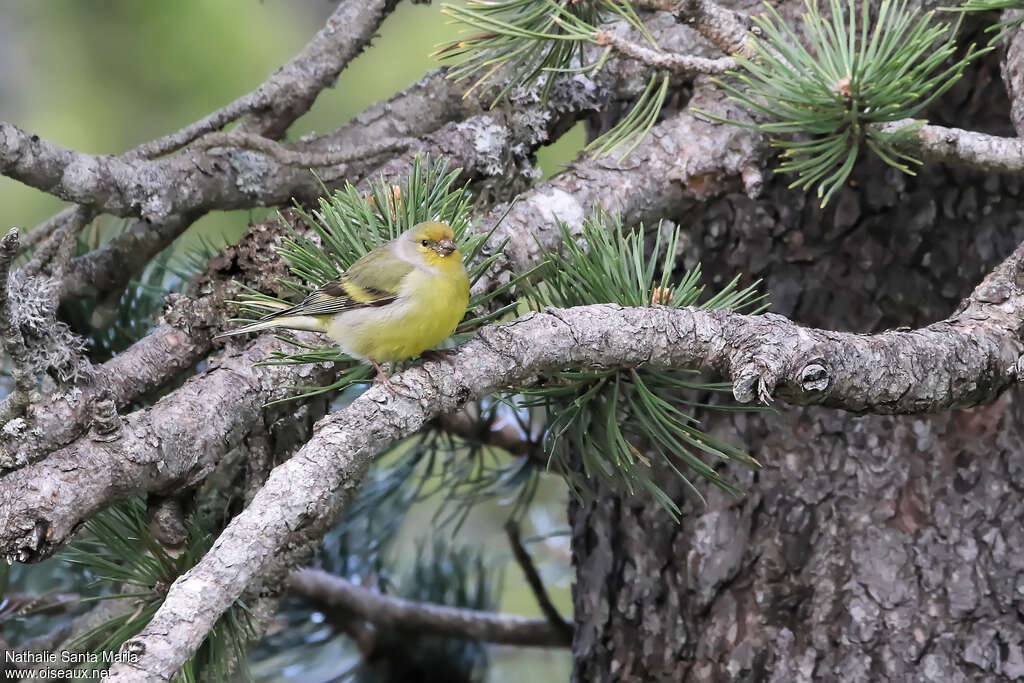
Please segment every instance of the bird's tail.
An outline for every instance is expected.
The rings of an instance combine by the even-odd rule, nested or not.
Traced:
[[[325,332],[327,328],[327,321],[317,316],[299,315],[291,315],[288,310],[279,312],[273,313],[253,323],[219,334],[215,338],[231,336],[272,328],[282,328],[321,332]]]

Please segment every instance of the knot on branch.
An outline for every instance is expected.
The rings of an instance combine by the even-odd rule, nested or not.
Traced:
[[[188,538],[188,531],[185,525],[184,513],[179,499],[174,497],[157,498],[149,507],[149,529],[155,539],[159,541],[172,556],[176,557],[180,555]]]
[[[92,428],[91,439],[97,442],[111,442],[120,438],[123,430],[123,422],[117,411],[116,405],[110,394],[104,394],[96,399],[92,407],[93,411],[91,427]]]
[[[800,386],[806,392],[819,392],[823,391],[828,387],[830,380],[830,375],[827,369],[819,362],[811,362],[803,368],[800,374]]]

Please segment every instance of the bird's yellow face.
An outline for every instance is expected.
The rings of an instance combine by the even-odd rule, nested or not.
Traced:
[[[452,263],[461,264],[462,256],[455,243],[455,237],[452,228],[444,222],[425,222],[415,227],[409,234],[409,238],[414,244],[417,251],[428,265],[436,267]]]

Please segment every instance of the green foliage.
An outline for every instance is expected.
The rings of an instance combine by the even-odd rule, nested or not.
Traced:
[[[1024,2],[1020,0],[967,0],[958,7],[947,7],[942,9],[952,12],[997,12],[1001,14],[1008,10],[1024,10]],[[1017,30],[1024,21],[1024,14],[1018,14],[1007,18],[1001,16],[997,22],[987,28],[986,32],[995,34],[989,44],[993,45]]]
[[[523,391],[519,406],[544,409],[548,416],[545,446],[553,469],[563,474],[576,495],[593,494],[594,482],[629,493],[644,489],[675,516],[680,510],[657,482],[647,453],[654,452],[698,498],[703,498],[687,474],[694,474],[733,494],[738,490],[703,459],[738,461],[749,466],[759,466],[748,454],[701,431],[699,423],[688,411],[698,407],[719,410],[734,410],[739,408],[708,404],[703,394],[730,392],[731,384],[700,382],[697,370],[634,369],[560,371],[544,383]],[[600,214],[584,223],[581,246],[562,224],[564,253],[548,253],[550,263],[544,283],[531,296],[534,306],[568,307],[598,303],[616,303],[625,306],[664,305],[674,307],[694,306],[703,309],[757,310],[765,297],[756,295],[755,286],[738,289],[738,276],[712,296],[705,298],[699,267],[680,276],[674,283],[679,228],[664,237],[660,228],[649,256],[645,254],[643,229],[625,234],[619,220]]]
[[[149,528],[144,500],[137,498],[112,506],[86,523],[86,534],[74,541],[62,555],[64,560],[82,569],[93,581],[92,586],[103,588],[116,587],[117,592],[97,595],[85,601],[130,600],[133,609],[76,636],[71,646],[91,647],[93,653],[117,651],[124,642],[138,634],[150,620],[162,603],[171,584],[198,561],[211,548],[215,537],[203,520],[192,519],[188,523],[188,539],[180,553],[169,552],[153,535]],[[217,622],[198,651],[183,667],[176,679],[184,683],[199,680],[229,680],[232,664],[237,663],[245,674],[246,643],[254,636],[248,613],[240,602],[236,602]]]
[[[741,69],[731,73],[735,80],[717,82],[758,119],[755,123],[727,120],[702,111],[712,118],[774,135],[783,134],[796,137],[774,138],[771,143],[782,150],[780,170],[798,175],[791,187],[816,188],[823,207],[845,182],[864,146],[895,168],[912,175],[911,165],[921,162],[899,149],[920,127],[906,126],[894,133],[882,133],[876,125],[914,117],[959,79],[969,61],[983,52],[970,47],[965,56],[944,67],[956,51],[954,26],[933,22],[933,11],[921,15],[904,0],[882,0],[872,26],[871,3],[864,0],[859,13],[850,0],[845,15],[840,0],[830,0],[831,18],[823,17],[816,2],[809,2],[802,20],[809,45],[805,46],[774,8],[766,4],[767,14],[752,18],[761,35],[749,38],[756,54],[750,59],[737,57]]]
[[[451,69],[452,78],[478,78],[471,91],[494,77],[500,78],[502,86],[493,100],[492,106],[519,89],[539,88],[542,99],[546,100],[560,77],[568,73],[594,73],[603,67],[611,48],[605,50],[600,58],[588,63],[584,48],[588,45],[598,45],[599,26],[610,21],[622,20],[641,33],[652,46],[657,47],[629,2],[617,0],[498,0],[492,1],[468,2],[465,7],[447,4],[442,6],[442,12],[451,16],[458,22],[482,32],[448,45],[437,53],[450,60],[463,60]],[[654,124],[667,96],[669,75],[657,73],[650,77],[647,86],[629,113],[611,130],[589,144],[585,149],[593,152],[595,157],[622,149],[620,161],[632,151]]]
[[[429,220],[440,220],[451,225],[465,260],[471,283],[475,283],[500,255],[500,249],[484,259],[483,248],[491,233],[469,234],[472,197],[466,188],[455,185],[461,169],[450,169],[447,162],[417,156],[408,177],[398,185],[392,185],[379,178],[371,182],[371,192],[366,196],[350,184],[329,197],[320,197],[318,211],[297,211],[315,237],[293,230],[279,251],[296,278],[283,283],[302,296],[336,278],[354,262],[374,248],[396,237],[415,224]],[[335,346],[309,346],[287,339],[302,350],[290,353],[275,353],[266,364],[290,364],[331,362],[343,364],[339,379],[327,386],[295,387],[297,394],[283,400],[307,397],[365,382],[372,372],[366,365],[356,364]],[[485,294],[471,295],[467,317],[456,330],[456,339],[514,310],[514,303],[490,311],[487,304],[516,285],[516,280]],[[285,300],[248,290],[238,302],[243,310],[258,317],[289,304]]]

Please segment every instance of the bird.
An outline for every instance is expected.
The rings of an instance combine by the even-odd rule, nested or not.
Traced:
[[[423,353],[452,335],[468,308],[470,283],[452,228],[445,222],[428,221],[416,224],[393,240],[374,249],[357,260],[339,277],[314,290],[301,303],[267,315],[252,323],[219,335],[224,337],[273,328],[323,332],[349,356],[372,364],[377,372],[377,381],[396,391],[381,364],[410,359]]]

